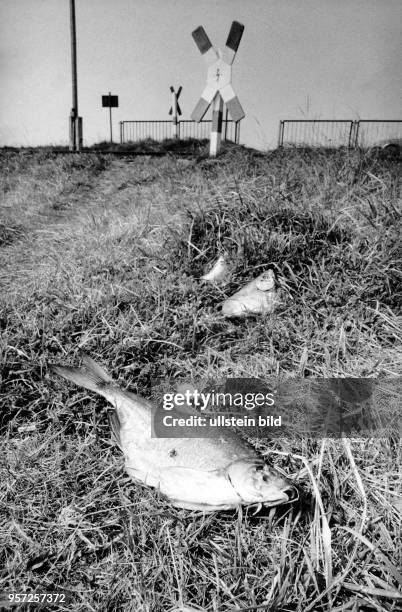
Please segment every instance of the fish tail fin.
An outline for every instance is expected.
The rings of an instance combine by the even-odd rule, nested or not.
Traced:
[[[115,381],[113,379],[107,371],[88,355],[85,353],[83,353],[82,356],[83,363],[86,369],[94,375],[101,380],[104,385],[112,383]]]
[[[83,354],[83,367],[79,367],[52,365],[50,370],[78,385],[102,395],[105,395],[105,393],[110,386],[114,382],[112,378],[103,368],[87,355]]]
[[[121,424],[118,416],[116,412],[109,412],[108,414],[109,424],[112,436],[112,439],[117,446],[122,450],[121,440],[120,435]]]

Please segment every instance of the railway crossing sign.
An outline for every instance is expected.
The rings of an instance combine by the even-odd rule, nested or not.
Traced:
[[[177,139],[178,137],[178,115],[182,114],[180,107],[178,103],[178,99],[180,95],[182,90],[182,86],[180,86],[176,93],[173,87],[174,86],[170,86],[170,90],[172,94],[172,105],[169,111],[169,115],[172,115],[172,138]]]
[[[211,133],[210,155],[215,156],[219,148],[221,137],[223,101],[233,121],[237,122],[244,118],[245,114],[237,96],[234,91],[231,83],[232,75],[232,67],[244,30],[244,26],[235,20],[231,26],[223,53],[213,47],[203,27],[200,26],[191,33],[200,52],[208,66],[207,83],[196,106],[193,111],[191,117],[195,121],[200,122],[213,102],[213,123]]]
[[[169,90],[172,92],[172,106],[170,107],[169,114],[170,115],[174,114],[174,109],[177,109],[177,115],[182,115],[182,113],[179,105],[177,101],[180,96],[182,90],[182,86],[180,86],[176,93],[172,85]]]

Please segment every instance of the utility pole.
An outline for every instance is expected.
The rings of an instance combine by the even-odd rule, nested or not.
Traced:
[[[75,5],[75,0],[70,0],[70,23],[71,45],[72,84],[72,107],[70,115],[70,150],[75,151],[79,151],[82,144],[82,119],[78,114],[78,100],[77,77],[77,63],[76,28]]]

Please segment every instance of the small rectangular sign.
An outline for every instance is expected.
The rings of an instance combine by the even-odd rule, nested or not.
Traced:
[[[102,107],[118,107],[118,96],[114,95],[102,95]]]

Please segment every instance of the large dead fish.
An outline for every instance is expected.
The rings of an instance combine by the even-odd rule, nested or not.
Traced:
[[[246,316],[249,314],[268,314],[274,311],[279,302],[276,290],[275,281],[275,275],[272,270],[268,270],[249,282],[243,287],[229,298],[225,300],[222,306],[222,313],[228,317],[237,317]]]
[[[241,505],[261,504],[272,507],[298,498],[297,489],[275,469],[266,464],[253,447],[249,445],[233,432],[220,438],[161,438],[151,437],[152,417],[156,408],[150,401],[120,388],[106,371],[88,356],[83,356],[83,367],[51,366],[53,371],[65,378],[105,397],[115,408],[111,421],[112,431],[125,457],[126,470],[132,478],[159,490],[176,506],[180,508],[202,510],[206,512],[236,508]]]

